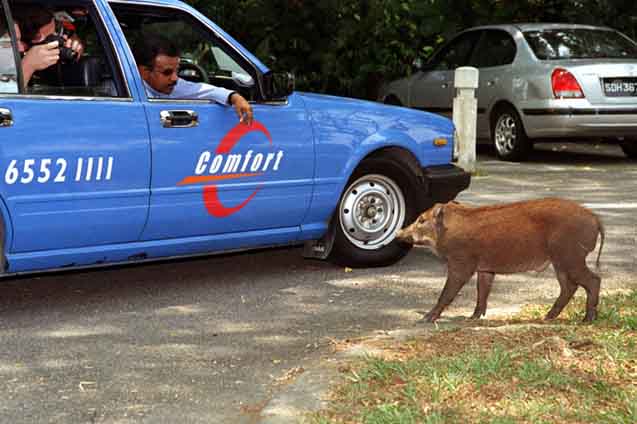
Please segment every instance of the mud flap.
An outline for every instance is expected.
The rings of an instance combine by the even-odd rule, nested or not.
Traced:
[[[304,243],[303,253],[303,257],[309,259],[316,259],[323,260],[327,259],[332,250],[335,237],[335,232],[334,227],[336,224],[334,219],[332,219],[326,233],[321,239],[315,240],[309,240]]]

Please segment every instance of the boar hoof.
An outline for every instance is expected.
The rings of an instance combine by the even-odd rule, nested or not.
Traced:
[[[432,323],[436,321],[440,316],[440,314],[433,312],[435,311],[431,311],[425,315],[419,322],[424,323]]]
[[[556,319],[559,314],[560,313],[556,313],[553,311],[549,311],[549,313],[547,313],[544,319],[544,320],[549,321]]]
[[[595,311],[587,311],[583,320],[583,322],[588,323],[589,323],[595,320],[597,316],[597,312]]]
[[[485,313],[478,312],[474,312],[472,316],[469,317],[470,320],[477,320],[481,318],[484,314]]]

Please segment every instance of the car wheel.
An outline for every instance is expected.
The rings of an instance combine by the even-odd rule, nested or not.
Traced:
[[[517,112],[512,107],[500,107],[494,112],[492,123],[492,141],[497,155],[500,159],[508,161],[517,161],[525,159],[532,149],[532,144],[526,135],[522,122]]]
[[[621,141],[620,145],[625,155],[629,158],[633,159],[637,159],[637,139],[626,139],[622,141]]]
[[[385,266],[394,263],[403,257],[411,247],[395,239],[395,233],[416,218],[415,178],[405,171],[400,162],[386,158],[377,158],[364,161],[349,180],[335,213],[335,236],[334,245],[329,257],[330,261],[340,265],[352,267],[362,267]]]

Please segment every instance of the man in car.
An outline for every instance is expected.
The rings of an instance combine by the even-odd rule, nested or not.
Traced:
[[[56,63],[59,59],[59,50],[57,42],[53,42],[36,46],[30,48],[22,39],[22,33],[17,21],[14,26],[17,47],[22,57],[21,62],[24,84],[27,85],[31,78],[34,72],[45,69]],[[13,62],[13,52],[11,48],[2,48],[2,63],[4,64]],[[17,85],[8,83],[2,85],[0,92],[4,93],[13,92],[17,92]],[[0,30],[0,38],[10,38],[7,28]]]
[[[35,72],[44,70],[59,62],[60,58],[60,46],[58,41],[43,43],[45,39],[56,32],[56,21],[52,11],[44,7],[28,5],[15,7],[14,13],[16,40],[19,52],[23,54],[22,65],[24,84],[26,86]],[[66,39],[64,46],[72,51],[77,61],[81,57],[84,47],[78,37],[74,36]]]
[[[180,51],[174,43],[166,38],[154,35],[145,35],[134,45],[134,55],[137,62],[138,68],[144,82],[147,95],[152,98],[189,99],[209,99],[223,105],[233,105],[241,123],[251,124],[253,120],[253,111],[251,106],[245,98],[238,93],[234,91],[204,83],[196,83],[185,80],[178,76],[180,56]]]
[[[58,42],[52,42],[36,46],[29,48],[27,44],[21,39],[21,32],[19,27],[16,23],[15,28],[16,39],[19,51],[23,56],[21,61],[24,84],[26,86],[35,72],[46,69],[53,65],[59,61],[59,51]]]

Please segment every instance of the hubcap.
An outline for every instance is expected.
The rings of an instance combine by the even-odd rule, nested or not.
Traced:
[[[344,195],[339,207],[341,227],[343,232],[350,242],[361,249],[374,250],[389,244],[395,237],[395,232],[403,226],[405,218],[405,199],[399,186],[392,180],[382,175],[370,174],[362,177],[355,181],[348,189]]]
[[[517,140],[517,135],[518,131],[514,117],[509,114],[503,114],[498,119],[495,129],[495,144],[496,148],[500,154],[505,155],[512,153],[515,148]]]

